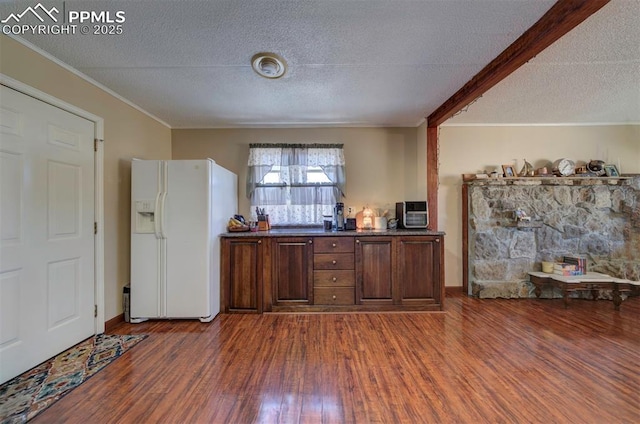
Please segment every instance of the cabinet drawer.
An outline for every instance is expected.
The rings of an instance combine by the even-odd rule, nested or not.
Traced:
[[[355,287],[355,272],[351,270],[323,270],[319,271],[314,271],[313,275],[314,287],[323,286],[339,286],[346,287],[348,286]]]
[[[348,287],[316,287],[314,290],[314,304],[319,305],[353,305],[355,302],[354,288]]]
[[[339,270],[353,270],[355,265],[354,260],[354,253],[340,253],[332,254],[326,253],[328,254],[314,254],[314,270],[330,270],[334,269]]]
[[[345,253],[354,252],[354,237],[314,237],[314,253]]]

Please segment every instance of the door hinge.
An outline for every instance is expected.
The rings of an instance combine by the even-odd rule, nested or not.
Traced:
[[[97,152],[98,148],[98,143],[104,141],[100,139],[95,138],[97,139],[94,139],[94,152]]]
[[[97,222],[94,222],[94,235],[97,234],[98,230],[98,227]]]
[[[97,305],[94,305],[94,317],[97,317],[98,315],[98,309]]]

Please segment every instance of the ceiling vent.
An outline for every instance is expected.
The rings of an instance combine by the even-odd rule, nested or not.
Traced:
[[[258,53],[252,57],[252,67],[257,74],[265,78],[274,79],[283,76],[286,71],[286,61],[278,55],[274,53]]]

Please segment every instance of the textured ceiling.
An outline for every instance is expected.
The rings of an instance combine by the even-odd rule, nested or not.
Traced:
[[[573,123],[640,123],[640,0],[613,0],[602,9],[486,93],[463,112],[448,121],[445,125],[458,124],[507,124],[530,123],[556,124]]]
[[[59,4],[67,10],[123,10],[126,14],[122,35],[23,35],[26,40],[73,67],[175,128],[323,125],[416,126],[543,15],[553,4],[554,0],[319,1],[173,1],[151,0],[121,1],[65,1],[42,2],[44,5]],[[493,89],[451,123],[526,122],[640,122],[639,77],[640,16],[638,0],[614,0],[594,16]],[[273,51],[284,57],[290,66],[286,75],[278,80],[261,79],[250,69],[250,57],[261,51]],[[0,4],[2,18],[36,2]]]

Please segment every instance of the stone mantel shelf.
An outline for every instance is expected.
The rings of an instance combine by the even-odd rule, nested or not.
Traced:
[[[557,186],[584,186],[607,185],[628,185],[634,177],[503,177],[501,178],[494,178],[472,179],[463,178],[463,184],[477,186],[538,186],[542,185]]]

